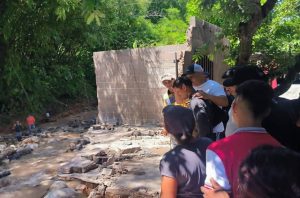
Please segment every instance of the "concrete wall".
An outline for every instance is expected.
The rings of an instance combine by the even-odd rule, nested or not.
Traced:
[[[172,45],[162,47],[130,49],[113,51],[95,52],[93,56],[95,68],[97,88],[98,106],[98,118],[100,122],[112,122],[119,121],[122,123],[135,124],[156,123],[162,120],[162,94],[166,92],[166,90],[160,82],[160,78],[163,74],[168,73],[175,75],[175,65],[174,61],[175,57],[175,52],[179,55],[188,47],[185,45]]]
[[[223,81],[221,77],[223,73],[228,69],[227,65],[223,62],[225,54],[228,53],[229,43],[228,39],[224,38],[217,38],[217,34],[222,30],[217,26],[202,20],[198,20],[197,21],[195,17],[191,17],[190,21],[190,25],[187,31],[187,43],[190,51],[186,53],[188,57],[186,62],[183,66],[189,65],[192,61],[190,57],[194,54],[196,49],[203,46],[203,45],[207,44],[209,47],[208,53],[214,56],[213,62],[214,66],[213,79],[214,80],[220,83]],[[217,48],[217,42],[221,47]]]
[[[185,67],[192,63],[192,55],[196,49],[206,43],[213,43],[216,39],[215,35],[220,29],[216,26],[203,21],[199,21],[192,17],[190,22],[190,26],[187,32],[187,43],[184,45],[177,45],[149,48],[130,49],[113,51],[95,52],[93,56],[96,76],[98,104],[98,119],[100,123],[109,122],[114,122],[118,121],[122,123],[134,124],[157,123],[162,121],[162,94],[167,91],[160,82],[160,78],[163,74],[168,73],[175,75],[175,53],[177,53],[177,58],[179,65],[179,73],[180,75]],[[224,55],[223,50],[214,50],[212,45],[210,50],[214,53],[214,60],[213,79],[221,83],[221,76],[228,67],[223,63]],[[226,45],[226,40],[223,41]]]

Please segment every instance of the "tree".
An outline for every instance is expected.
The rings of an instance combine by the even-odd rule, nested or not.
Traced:
[[[230,60],[236,59],[230,63],[236,65],[244,65],[249,63],[251,55],[258,53],[262,53],[269,60],[268,65],[276,65],[276,72],[271,71],[272,74],[279,75],[288,72],[287,77],[280,85],[289,84],[293,81],[296,73],[300,71],[295,60],[299,53],[299,46],[299,16],[299,1],[295,0],[286,0],[282,1],[270,0],[241,0],[237,1],[217,0],[213,1],[203,0],[190,0],[187,5],[188,15],[197,14],[196,16],[215,24],[222,28],[226,37],[230,39],[231,46],[230,50],[231,54]],[[285,89],[280,88],[282,91],[276,93],[279,94]]]
[[[0,2],[0,87],[1,91],[0,100],[0,112],[41,112],[49,106],[55,106],[62,104],[66,101],[91,97],[95,97],[95,80],[92,53],[95,51],[130,48],[134,46],[143,46],[153,43],[155,39],[147,21],[141,17],[146,14],[148,2],[144,1],[114,0],[100,1],[88,0],[84,1],[76,0],[67,0],[45,1],[33,0],[13,1],[5,0]]]

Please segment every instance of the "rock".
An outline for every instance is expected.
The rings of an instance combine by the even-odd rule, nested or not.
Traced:
[[[57,143],[59,141],[57,139],[53,138],[49,139],[47,142],[48,144]]]
[[[50,127],[46,129],[48,130],[47,131],[52,133],[55,132],[56,128],[54,127]]]
[[[8,178],[3,178],[1,179],[0,180],[0,189],[10,185],[12,183],[10,179]]]
[[[0,153],[4,151],[7,146],[6,144],[0,144]]]
[[[41,182],[40,183],[41,186],[45,186],[49,187],[50,186],[54,183],[53,180],[45,180]]]
[[[132,134],[132,136],[141,136],[143,134],[139,131],[133,131]]]
[[[76,143],[72,142],[69,144],[69,149],[68,150],[72,151],[76,149]]]
[[[56,181],[50,186],[50,190],[56,190],[66,188],[68,188],[67,184],[63,181]]]
[[[134,147],[122,148],[121,149],[121,154],[126,154],[135,153],[141,150],[141,147],[139,146],[132,146]]]
[[[102,125],[93,125],[93,130],[99,130],[103,129]]]
[[[39,143],[40,139],[39,137],[35,136],[27,138],[22,141],[22,144],[26,144]]]
[[[132,145],[132,142],[123,142],[124,145]]]
[[[0,161],[4,160],[5,159],[9,158],[9,156],[11,156],[16,153],[16,149],[11,147],[9,147],[5,149],[0,155]]]
[[[84,139],[80,139],[79,142],[80,144],[85,145],[90,143],[90,140],[87,138],[82,138]]]
[[[104,198],[105,196],[105,192],[106,188],[102,183],[102,185],[100,184],[96,189],[92,190],[88,197],[89,198]]]
[[[128,132],[132,130],[133,129],[129,128],[127,130]]]
[[[9,159],[5,159],[4,161],[3,159],[1,163],[5,165],[9,165],[10,161]]]
[[[37,149],[39,145],[35,143],[33,144],[26,144],[28,145],[25,147],[31,148],[29,149],[33,150]]]
[[[122,173],[123,171],[123,166],[121,162],[114,162],[112,166],[112,167],[116,173]]]
[[[87,194],[88,188],[87,190],[87,186],[83,184],[80,184],[76,186],[75,190],[80,193],[83,194]]]
[[[65,165],[64,165],[60,168],[60,172],[65,174],[76,173],[84,173],[94,169],[98,167],[98,165],[94,162],[90,160],[84,159],[86,158],[75,158],[71,161]]]
[[[54,190],[47,193],[47,195],[43,198],[78,198],[79,196],[79,194],[74,190],[70,188],[64,188],[62,189]]]
[[[101,172],[101,175],[109,177],[113,175],[114,174],[114,170],[109,168],[103,168]]]
[[[28,147],[24,147],[26,148],[20,148],[12,155],[7,158],[11,159],[9,160],[18,159],[22,156],[28,154],[30,154],[32,151],[32,149]]]
[[[152,136],[156,135],[155,131],[149,131],[148,134],[150,136]]]
[[[72,120],[74,121],[69,121],[68,124],[69,127],[76,128],[80,126],[81,122],[78,120]]]
[[[108,157],[106,156],[98,156],[94,155],[92,160],[97,164],[102,164],[108,161]]]
[[[75,147],[76,150],[81,150],[83,147],[83,145],[81,144],[77,144]]]
[[[0,171],[0,178],[6,177],[7,176],[11,174],[12,173],[8,170],[2,170],[4,171]]]

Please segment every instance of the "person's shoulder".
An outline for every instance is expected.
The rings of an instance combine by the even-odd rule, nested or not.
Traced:
[[[237,133],[232,135],[231,135],[220,140],[216,141],[212,143],[208,146],[208,149],[212,150],[216,150],[223,149],[226,147],[232,147],[236,146],[234,142],[235,142],[235,141],[239,135]]]
[[[163,162],[175,162],[177,159],[179,155],[179,154],[183,148],[181,145],[177,145],[177,146],[164,154],[161,160],[161,164]]]

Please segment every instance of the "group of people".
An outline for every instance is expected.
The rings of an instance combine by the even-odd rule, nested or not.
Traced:
[[[17,140],[20,141],[22,140],[22,130],[23,128],[21,122],[18,120],[14,123],[13,130],[15,130],[15,135]],[[28,115],[26,119],[26,121],[28,129],[28,133],[30,136],[35,128],[35,121],[36,121],[34,116],[32,115]]]
[[[288,100],[275,97],[273,90],[267,82],[268,78],[260,68],[253,66],[234,67],[225,72],[223,76],[224,80],[223,85],[209,79],[200,64],[193,64],[188,66],[184,74],[176,79],[169,75],[163,75],[162,82],[169,90],[163,97],[165,104],[163,111],[164,123],[163,134],[169,134],[173,140],[173,148],[163,156],[160,163],[161,183],[161,197],[169,198],[176,197],[203,197],[207,198],[228,197],[259,198],[300,197],[300,143],[300,99]],[[235,98],[231,103],[229,98]]]

